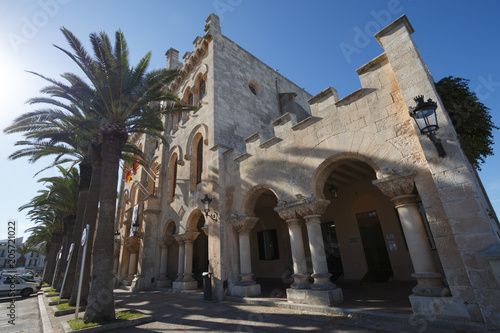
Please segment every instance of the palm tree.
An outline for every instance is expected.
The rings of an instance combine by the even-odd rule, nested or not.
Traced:
[[[24,267],[25,265],[26,257],[25,257],[28,253],[32,252],[36,252],[36,249],[33,248],[26,243],[24,243],[20,246],[21,245],[16,245],[15,250],[16,253],[19,254],[19,258],[17,260],[17,267]]]
[[[63,241],[64,229],[70,227],[69,222],[76,213],[78,196],[78,188],[79,178],[77,170],[73,168],[67,171],[58,165],[61,176],[42,178],[38,181],[48,183],[45,189],[38,191],[39,195],[35,196],[30,202],[20,207],[19,211],[29,209],[27,214],[30,219],[41,228],[30,230],[31,231],[40,231],[46,229],[51,231],[49,245],[47,245],[47,261],[50,263],[48,273],[44,280],[50,283],[54,268],[55,257]],[[48,236],[46,232],[43,235],[43,239],[47,242]]]
[[[156,137],[167,144],[166,139],[160,134],[163,130],[162,114],[173,110],[175,106],[171,103],[172,108],[168,111],[153,107],[150,102],[161,101],[177,102],[177,97],[163,88],[177,76],[177,71],[164,70],[147,71],[151,56],[148,52],[139,62],[135,68],[129,65],[129,53],[127,44],[121,30],[115,33],[115,43],[114,48],[105,32],[91,33],[90,38],[95,57],[90,56],[80,42],[69,30],[62,28],[61,30],[73,52],[57,47],[65,53],[81,68],[91,85],[80,84],[83,90],[90,89],[93,94],[85,94],[84,101],[87,96],[93,96],[89,107],[99,120],[99,138],[101,146],[102,170],[99,219],[94,242],[91,287],[87,307],[84,317],[86,323],[112,320],[115,316],[112,287],[113,261],[113,241],[117,183],[118,181],[119,161],[130,133],[144,133]],[[73,91],[69,91],[71,97],[80,100],[80,96]],[[176,107],[177,111],[189,110],[193,108]],[[78,79],[76,76],[71,76],[74,87]]]
[[[48,104],[50,108],[41,109],[22,115],[15,119],[13,124],[4,130],[7,133],[23,132],[25,139],[17,142],[16,146],[24,147],[9,155],[10,160],[22,157],[29,157],[29,162],[34,163],[43,156],[56,155],[53,163],[44,169],[69,162],[72,166],[78,163],[80,168],[80,178],[78,208],[75,225],[70,243],[74,243],[78,246],[77,257],[71,260],[68,270],[68,275],[75,278],[68,279],[62,296],[70,299],[70,306],[75,304],[78,285],[74,282],[79,280],[81,263],[82,249],[79,245],[83,226],[90,225],[88,239],[92,240],[96,221],[99,196],[101,169],[100,144],[98,140],[99,117],[93,111],[95,98],[95,92],[74,74],[66,73],[61,76],[69,82],[69,85],[57,81],[36,73],[31,72],[52,84],[40,90],[50,97],[39,97],[30,99],[28,104]],[[127,143],[124,150],[132,154],[137,155],[142,158],[142,154],[133,143]],[[85,301],[87,297],[89,277],[87,273],[84,277],[81,299]],[[91,260],[86,260],[85,271],[90,272]],[[88,192],[93,196],[88,200]]]

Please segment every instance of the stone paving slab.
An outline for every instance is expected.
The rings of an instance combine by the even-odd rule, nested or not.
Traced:
[[[406,315],[364,311],[352,311],[348,309],[342,309],[341,313],[325,313],[314,307],[308,306],[301,307],[297,305],[285,302],[279,306],[280,302],[267,303],[261,299],[255,304],[244,303],[245,299],[240,299],[241,303],[228,301],[205,301],[200,294],[195,295],[166,291],[142,291],[133,293],[121,290],[115,290],[116,310],[133,309],[152,316],[152,321],[132,327],[122,327],[105,331],[122,333],[133,332],[269,332],[275,333],[284,332],[290,333],[308,331],[323,332],[369,332],[446,333],[469,332],[483,332],[483,326],[470,323],[453,323],[415,317]],[[74,314],[59,317],[55,317],[51,308],[47,312],[54,329],[53,333],[62,333],[61,322],[70,319],[74,319]],[[48,300],[43,297],[44,305],[48,308]]]

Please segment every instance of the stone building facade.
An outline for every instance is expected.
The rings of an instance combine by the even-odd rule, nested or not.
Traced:
[[[197,111],[165,117],[165,135],[170,143],[168,147],[144,135],[132,138],[144,152],[151,167],[138,169],[131,182],[122,182],[116,224],[121,236],[115,247],[115,272],[117,282],[141,290],[164,287],[182,290],[199,288],[202,284],[202,272],[211,272],[214,299],[222,299],[226,296],[258,296],[269,288],[285,285],[287,299],[291,302],[329,306],[343,302],[342,290],[336,286],[335,279],[375,281],[416,281],[410,300],[415,314],[485,323],[490,327],[500,327],[500,298],[498,256],[500,234],[498,224],[479,179],[461,149],[455,132],[434,87],[434,81],[411,37],[414,29],[404,15],[374,35],[385,51],[357,70],[361,83],[360,89],[341,99],[334,88],[329,87],[313,96],[259,60],[222,34],[218,17],[212,13],[207,19],[204,36],[195,38],[193,51],[185,54],[180,62],[178,50],[167,50],[167,68],[180,69],[180,76],[168,87],[186,104],[199,106]],[[447,156],[441,158],[428,137],[421,134],[408,113],[418,95],[437,101],[438,133]],[[212,198],[210,216],[205,215],[201,201],[205,194]]]

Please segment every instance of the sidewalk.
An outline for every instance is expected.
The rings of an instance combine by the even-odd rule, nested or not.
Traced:
[[[463,332],[482,332],[482,326],[469,323],[461,323],[421,318],[417,319],[408,314],[333,307],[329,308],[291,304],[282,299],[248,298],[243,299],[231,297],[223,301],[205,301],[201,292],[176,292],[168,289],[132,293],[126,290],[116,289],[114,294],[115,298],[116,310],[127,309],[134,309],[153,316],[155,321],[133,327],[123,328],[108,332],[131,332],[300,332],[306,331],[323,332],[420,332],[440,333]],[[39,309],[46,314],[45,321],[49,321],[51,325],[43,325],[45,333],[59,333],[62,321],[73,319],[75,314],[55,317],[52,308],[48,306],[48,298],[40,294],[40,306],[46,307],[46,311]]]

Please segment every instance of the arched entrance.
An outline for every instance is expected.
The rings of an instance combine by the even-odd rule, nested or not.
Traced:
[[[322,228],[328,265],[333,279],[369,282],[385,282],[391,280],[412,281],[413,268],[397,213],[392,202],[372,183],[376,178],[376,173],[370,165],[362,161],[354,159],[344,159],[334,162],[327,170],[327,175],[323,184],[323,196],[331,202],[322,217]]]
[[[259,219],[250,233],[251,260],[256,283],[261,285],[261,295],[265,297],[284,297],[286,289],[293,280],[289,277],[293,274],[293,266],[291,256],[290,242],[286,223],[280,217],[274,209],[277,205],[278,200],[275,194],[269,189],[262,189],[259,193],[253,208],[253,215]]]
[[[193,276],[197,283],[198,288],[203,288],[203,279],[202,272],[208,272],[209,261],[208,254],[208,237],[206,232],[208,232],[208,226],[205,225],[205,217],[201,213],[196,224],[196,231],[200,233],[193,244]]]
[[[174,235],[177,229],[174,221],[170,220],[165,224],[162,237],[159,239],[160,255],[160,261],[159,265],[160,267],[158,281],[157,285],[161,288],[171,287],[172,283],[172,280],[175,280],[177,271],[178,259],[178,243],[174,239]]]

